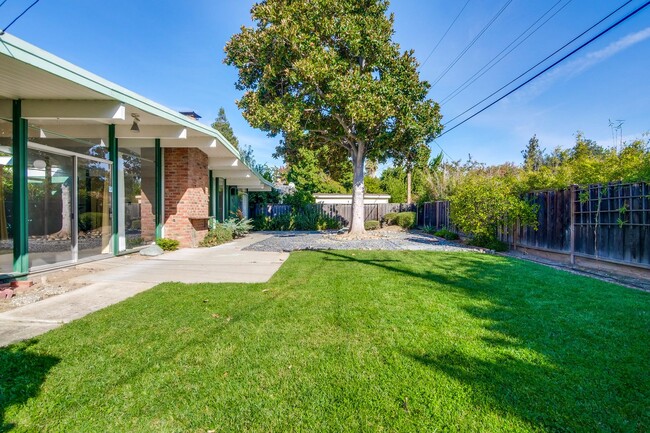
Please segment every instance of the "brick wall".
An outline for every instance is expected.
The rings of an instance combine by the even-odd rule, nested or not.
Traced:
[[[203,239],[208,231],[209,200],[208,159],[207,155],[197,148],[164,148],[164,215],[165,237],[178,240],[181,247],[196,247]]]

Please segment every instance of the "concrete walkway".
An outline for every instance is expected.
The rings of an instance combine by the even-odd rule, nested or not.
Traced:
[[[189,249],[180,250],[157,257],[125,263],[124,258],[117,257],[78,266],[78,268],[86,267],[96,271],[71,279],[70,282],[88,283],[87,286],[0,314],[0,346],[5,346],[11,343],[36,336],[76,319],[116,303],[149,289],[162,282],[203,283],[255,283],[268,281],[288,257],[288,253],[249,251],[241,251],[245,247],[268,238],[269,235],[253,233],[245,238],[223,245],[211,248]]]

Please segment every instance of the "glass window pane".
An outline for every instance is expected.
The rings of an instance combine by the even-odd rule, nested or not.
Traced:
[[[121,202],[119,230],[120,234],[120,250],[127,250],[152,243],[155,239],[155,150],[153,141],[144,141],[136,147],[132,145],[127,148],[120,147],[118,173],[119,173],[120,197]]]
[[[12,123],[8,121],[0,119],[0,273],[9,273],[13,272],[13,241],[12,218],[13,194],[12,146]]]
[[[104,254],[111,253],[110,242],[112,232],[111,219],[111,196],[110,192],[111,180],[110,164],[78,158],[78,259]]]
[[[28,148],[28,240],[30,267],[36,267],[51,264],[55,264],[72,260],[72,226],[73,216],[72,212],[73,176],[74,158]]]

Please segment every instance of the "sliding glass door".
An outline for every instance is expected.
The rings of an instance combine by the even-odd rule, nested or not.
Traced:
[[[51,149],[42,145],[30,143],[28,150],[28,238],[30,269],[68,263],[87,258],[110,253],[111,225],[111,177],[110,162],[97,158],[75,154],[61,149]]]
[[[77,157],[77,205],[78,223],[77,258],[81,259],[111,253],[110,242],[112,232],[111,221],[111,195],[110,191],[111,177],[110,164],[107,162]]]
[[[74,157],[30,148],[28,152],[28,225],[30,268],[73,261],[73,240],[75,233],[73,229],[73,199],[75,186],[74,171]]]

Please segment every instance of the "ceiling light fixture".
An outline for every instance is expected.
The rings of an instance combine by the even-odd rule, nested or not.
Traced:
[[[130,129],[132,132],[139,133],[140,131],[140,129],[138,123],[136,123],[140,121],[139,116],[139,115],[135,113],[131,113],[131,115],[133,119],[133,123]]]
[[[33,161],[33,167],[41,170],[46,168],[47,166],[47,162],[41,159],[37,159]]]

